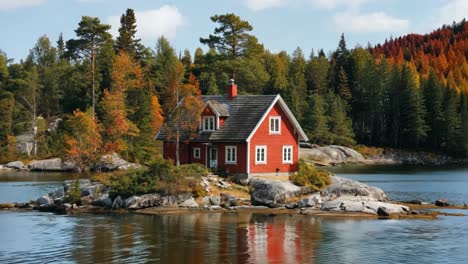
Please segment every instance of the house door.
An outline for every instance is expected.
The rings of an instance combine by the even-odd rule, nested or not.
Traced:
[[[210,147],[208,153],[208,167],[212,169],[216,169],[217,167],[217,163],[218,151],[217,147]]]

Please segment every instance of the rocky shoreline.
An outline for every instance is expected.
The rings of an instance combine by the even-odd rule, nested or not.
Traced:
[[[25,164],[21,161],[14,161],[4,164],[0,164],[0,171],[24,171],[67,172],[71,172],[78,171],[78,167],[73,161],[60,158],[48,158],[50,159],[37,160],[33,160]],[[140,169],[142,167],[140,164],[134,163],[129,162],[123,159],[116,153],[108,154],[102,156],[97,163],[86,169],[98,172],[106,172],[118,170]]]
[[[251,213],[274,214],[297,214],[319,216],[383,218],[415,218],[434,219],[440,214],[448,215],[443,212],[424,212],[422,207],[414,206],[410,204],[399,204],[389,201],[386,194],[383,190],[355,181],[335,176],[332,176],[332,184],[319,192],[314,191],[308,188],[296,186],[289,181],[282,181],[254,178],[249,183],[250,193],[250,199],[236,197],[228,192],[196,198],[190,193],[181,193],[174,195],[164,195],[156,193],[138,195],[134,195],[125,199],[119,196],[113,198],[109,195],[110,189],[102,184],[88,180],[70,181],[65,181],[62,187],[29,203],[16,203],[0,204],[0,210],[34,210],[66,214],[91,213],[120,213],[165,214],[201,212],[208,213]],[[71,192],[79,190],[79,200],[72,203],[70,199]],[[207,187],[206,182],[218,183],[219,179],[203,179],[200,183]],[[226,189],[230,188],[226,184]]]
[[[300,157],[312,163],[323,166],[332,166],[344,164],[384,165],[436,165],[459,164],[468,162],[467,160],[457,159],[446,155],[424,152],[409,151],[390,149],[382,149],[381,153],[371,154],[365,156],[353,149],[347,147],[334,145],[324,146],[313,146],[309,144],[302,144],[300,151]]]

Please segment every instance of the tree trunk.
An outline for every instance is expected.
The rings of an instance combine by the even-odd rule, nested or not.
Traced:
[[[179,166],[180,164],[180,144],[179,140],[180,141],[179,137],[180,137],[179,133],[179,129],[177,125],[176,132],[176,166]]]

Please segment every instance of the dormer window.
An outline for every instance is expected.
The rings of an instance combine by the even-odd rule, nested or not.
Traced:
[[[272,134],[281,134],[281,117],[279,116],[271,116],[270,119],[270,126],[269,133]]]
[[[213,116],[203,116],[203,131],[214,131],[215,129],[215,117]]]

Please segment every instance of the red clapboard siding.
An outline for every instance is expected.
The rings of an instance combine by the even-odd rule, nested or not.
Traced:
[[[293,172],[297,171],[298,153],[298,134],[294,132],[295,128],[277,102],[276,105],[272,108],[251,139],[250,144],[250,174],[261,173],[277,173]],[[281,134],[274,134],[270,135],[269,130],[270,116],[281,116]],[[267,145],[267,164],[255,164],[256,158],[256,147],[262,145]],[[282,159],[282,150],[284,145],[289,145],[293,146],[293,164],[283,164]]]

